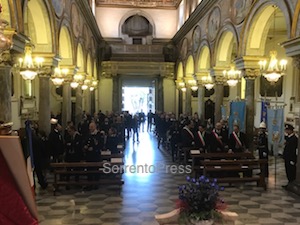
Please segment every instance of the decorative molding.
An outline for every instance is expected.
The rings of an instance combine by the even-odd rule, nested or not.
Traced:
[[[111,78],[120,74],[123,75],[136,75],[140,76],[155,75],[160,75],[161,77],[174,79],[174,73],[175,63],[171,62],[132,62],[112,61],[103,61],[101,65],[102,69],[101,76],[104,78]]]
[[[258,77],[261,76],[261,73],[259,69],[254,69],[249,68],[242,70],[242,75],[245,79],[254,80]]]
[[[295,57],[293,57],[293,66],[299,69],[300,69],[300,55],[299,55]]]
[[[182,0],[157,0],[153,1],[137,0],[130,0],[132,1],[124,0],[96,0],[96,6],[99,7],[120,7],[125,8],[123,7],[134,8],[153,8],[172,9],[177,9]]]
[[[3,52],[2,53],[0,57],[0,66],[12,66],[14,65],[13,58],[9,50],[7,50]]]

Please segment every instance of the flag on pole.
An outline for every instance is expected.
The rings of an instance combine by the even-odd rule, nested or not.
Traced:
[[[233,129],[233,125],[239,125],[240,130],[243,132],[245,132],[245,128],[246,112],[246,102],[244,101],[234,101],[230,103],[230,107],[229,126],[229,133],[232,133]]]
[[[25,123],[26,135],[27,139],[26,148],[26,160],[27,172],[29,179],[31,188],[33,193],[34,193],[34,173],[33,175],[34,169],[33,151],[32,138],[32,136],[31,121],[27,120]]]
[[[265,100],[261,102],[261,118],[260,122],[265,122],[267,125],[267,110],[270,105],[270,102],[269,102]]]
[[[284,144],[284,109],[282,108],[269,108],[267,109],[267,113],[268,119],[267,117],[268,124],[267,122],[268,134],[268,140],[269,148],[270,150],[273,146],[273,152],[275,156],[277,156],[279,152],[280,151],[281,151]]]

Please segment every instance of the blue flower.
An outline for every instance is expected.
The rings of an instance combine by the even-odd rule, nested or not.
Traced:
[[[188,175],[186,178],[187,181],[190,181],[190,177]]]

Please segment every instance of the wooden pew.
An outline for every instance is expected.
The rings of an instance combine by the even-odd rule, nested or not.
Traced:
[[[82,186],[84,185],[88,185],[115,184],[120,185],[124,184],[122,177],[123,170],[121,169],[124,164],[123,157],[124,157],[123,153],[115,154],[111,154],[107,151],[102,151],[101,156],[102,162],[84,162],[86,161],[78,162],[66,162],[52,163],[49,165],[53,168],[54,176],[53,191],[54,196],[59,186],[78,185]],[[90,181],[86,179],[81,179],[81,175],[87,175],[89,174],[98,174],[104,176],[100,178],[96,181]],[[73,175],[79,175],[79,181],[61,180],[58,179],[58,175],[68,176]],[[120,168],[119,173],[110,173],[109,169],[113,167]]]
[[[229,159],[225,160],[205,160],[202,162],[203,168],[203,176],[210,177],[211,172],[213,174],[213,178],[217,178],[218,183],[230,183],[243,182],[241,183],[250,182],[257,182],[257,186],[264,187],[265,190],[267,187],[265,180],[265,173],[264,169],[266,164],[268,163],[266,159],[261,160],[257,159],[236,159],[234,160]],[[258,170],[260,175],[253,175],[253,170]],[[235,173],[241,176],[231,176]],[[244,174],[250,174],[250,176],[244,176]]]
[[[205,160],[219,160],[223,159],[232,160],[237,159],[235,160],[242,159],[255,159],[254,155],[250,152],[238,153],[200,153],[200,151],[198,150],[191,150],[190,153],[192,160],[192,169],[194,173],[195,177],[196,176],[199,174],[203,174],[203,166],[202,162]]]

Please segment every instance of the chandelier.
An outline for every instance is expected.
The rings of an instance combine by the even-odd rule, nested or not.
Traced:
[[[272,84],[276,83],[279,79],[279,78],[285,74],[287,64],[287,60],[283,59],[279,61],[278,62],[277,56],[277,52],[276,50],[272,50],[271,52],[270,50],[270,56],[269,63],[267,60],[263,60],[259,61],[260,70],[262,75]],[[276,11],[278,7],[275,5],[273,5],[274,11],[273,16],[274,14],[273,23],[273,39],[275,36],[275,30],[276,20],[275,22],[276,16]]]
[[[71,88],[75,89],[81,84],[82,84],[85,77],[85,75],[81,74],[75,74],[73,77],[73,79],[71,83],[70,84]]]
[[[52,81],[55,86],[57,87],[61,86],[67,77],[67,75],[69,71],[70,70],[66,68],[62,69],[58,67],[56,67],[54,71],[54,73],[51,78]]]
[[[25,46],[25,48],[24,53],[25,53],[23,58],[19,58],[19,63],[20,73],[23,79],[28,80],[32,80],[36,77],[38,73],[38,69],[41,68],[44,61],[44,58],[40,57],[36,57],[34,61],[32,58],[32,49],[33,45],[29,43],[28,42]]]
[[[198,90],[197,81],[194,79],[190,80],[188,80],[188,83],[191,88],[192,91],[197,91]]]
[[[98,80],[93,79],[90,87],[90,91],[94,91],[97,87],[98,83]]]
[[[225,78],[228,85],[232,87],[236,86],[239,81],[241,77],[241,72],[240,70],[236,70],[234,66],[235,65],[230,65],[231,69],[227,71],[228,70],[224,70],[223,72],[224,78]]]
[[[259,62],[261,73],[268,81],[272,83],[276,83],[279,79],[281,76],[285,74],[287,64],[287,60],[283,59],[278,62],[277,56],[277,52],[275,51],[270,51],[270,59],[269,63],[266,61],[268,60],[259,61]],[[268,64],[268,68],[267,65],[267,63]]]
[[[201,79],[201,81],[203,85],[207,90],[211,90],[214,86],[214,83],[210,74],[206,75],[208,76],[203,76]]]

